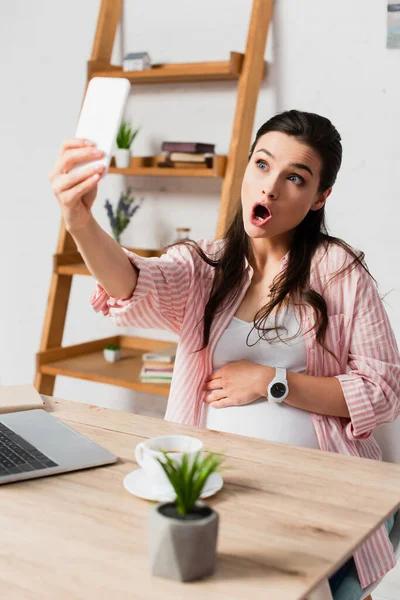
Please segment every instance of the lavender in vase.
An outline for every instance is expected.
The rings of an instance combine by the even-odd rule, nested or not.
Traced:
[[[113,236],[116,242],[120,243],[120,235],[125,230],[129,223],[131,218],[140,207],[144,199],[136,200],[135,196],[131,196],[132,188],[129,187],[124,195],[122,191],[114,214],[113,207],[107,198],[105,202],[105,206],[111,227]]]

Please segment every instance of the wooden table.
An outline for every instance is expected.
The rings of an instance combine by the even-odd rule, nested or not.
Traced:
[[[326,581],[366,538],[400,506],[400,466],[193,428],[133,414],[44,397],[48,410],[80,432],[119,456],[120,460],[114,465],[7,485],[0,487],[0,596],[8,600],[75,600],[189,598],[226,600],[256,598],[272,600],[297,600],[327,597]],[[184,584],[154,577],[150,574],[147,552],[147,519],[152,503],[133,497],[123,487],[123,477],[137,467],[133,455],[135,445],[144,438],[171,433],[191,434],[203,439],[206,449],[225,453],[228,469],[224,474],[225,488],[208,502],[220,513],[217,571],[214,576],[203,581]]]

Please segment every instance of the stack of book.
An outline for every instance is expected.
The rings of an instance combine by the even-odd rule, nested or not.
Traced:
[[[143,361],[142,367],[139,378],[141,382],[154,383],[169,384],[172,379],[175,358],[176,346],[170,346],[163,349],[149,353],[145,353],[142,355]]]
[[[157,163],[159,167],[172,168],[182,168],[201,169],[212,168],[213,164],[213,156],[215,152],[215,144],[211,144],[190,142],[166,142],[162,143],[162,155],[161,160]]]

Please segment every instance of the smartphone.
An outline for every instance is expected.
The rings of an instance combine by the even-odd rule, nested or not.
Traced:
[[[87,139],[95,143],[98,149],[104,152],[103,157],[81,163],[70,170],[83,170],[90,164],[94,166],[104,165],[103,177],[107,174],[112,156],[112,152],[123,116],[125,106],[131,87],[129,80],[125,78],[95,77],[89,81],[78,121],[75,137]]]

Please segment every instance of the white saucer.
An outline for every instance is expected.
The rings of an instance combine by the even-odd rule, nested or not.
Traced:
[[[143,468],[139,468],[126,475],[123,482],[126,490],[132,494],[143,499],[155,501],[167,502],[175,500],[176,495],[173,489],[166,489],[162,487],[153,485],[148,479]],[[223,480],[220,474],[214,472],[209,476],[201,494],[202,499],[213,495],[223,487]]]

